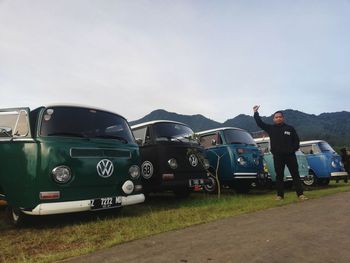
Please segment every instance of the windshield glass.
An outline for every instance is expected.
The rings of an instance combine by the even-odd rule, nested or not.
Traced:
[[[230,130],[225,130],[224,133],[225,139],[228,144],[244,144],[249,145],[256,146],[256,144],[254,140],[250,134],[248,132],[240,130],[228,129]]]
[[[196,141],[192,138],[194,137],[194,133],[190,127],[181,124],[175,123],[158,123],[154,125],[155,140],[159,141],[164,140],[171,140],[176,141],[174,140],[183,141]]]
[[[322,153],[323,152],[335,152],[334,150],[328,143],[324,142],[320,142],[318,145]]]
[[[93,109],[74,107],[52,107],[45,110],[43,117],[40,131],[40,135],[45,136],[81,137],[82,138],[101,138],[118,140],[124,143],[134,142],[134,140],[129,127],[125,119],[115,114],[103,111]]]

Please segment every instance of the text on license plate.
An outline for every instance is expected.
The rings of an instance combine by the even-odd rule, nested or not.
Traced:
[[[119,207],[121,206],[122,198],[120,197],[106,197],[104,198],[100,198],[92,200],[91,201],[91,208],[92,210],[105,209]]]

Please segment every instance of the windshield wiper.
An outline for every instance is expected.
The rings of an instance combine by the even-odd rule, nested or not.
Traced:
[[[11,134],[5,129],[1,128],[0,131],[0,133],[2,133],[9,137],[13,137],[12,134]]]
[[[97,135],[93,137],[96,138],[101,138],[114,139],[122,142],[126,144],[129,142],[124,138],[119,136],[111,135]]]
[[[87,138],[87,137],[80,133],[66,132],[58,132],[54,133],[46,134],[49,136],[65,136],[74,137]]]
[[[230,144],[239,144],[248,145],[246,143],[240,142],[230,142]]]

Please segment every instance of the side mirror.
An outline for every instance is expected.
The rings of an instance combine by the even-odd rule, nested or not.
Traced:
[[[136,138],[136,143],[140,146],[144,145],[143,144],[143,140],[140,138]]]
[[[216,145],[217,143],[215,139],[212,139],[211,143],[212,145]]]
[[[0,137],[13,137],[12,134],[12,129],[9,127],[0,127]]]

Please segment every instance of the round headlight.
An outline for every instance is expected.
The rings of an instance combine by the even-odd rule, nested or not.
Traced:
[[[134,189],[134,185],[132,181],[128,180],[123,184],[122,189],[123,190],[125,194],[130,194],[132,193]]]
[[[331,164],[333,168],[336,168],[337,166],[335,161],[331,161],[333,162]]]
[[[239,157],[237,160],[238,163],[243,166],[247,165],[247,162],[244,157]]]
[[[169,166],[173,169],[176,169],[178,166],[177,162],[175,158],[173,158],[169,160],[168,161]]]
[[[64,166],[57,166],[59,167],[55,167],[52,171],[52,176],[55,182],[60,183],[66,183],[70,181],[72,177],[71,172],[69,168],[70,167]]]
[[[204,159],[203,162],[204,169],[207,169],[205,170],[209,169],[210,165],[209,161],[207,160],[209,159]]]
[[[131,178],[136,179],[140,176],[140,170],[138,166],[136,165],[132,165],[129,169],[129,173],[131,177]]]

